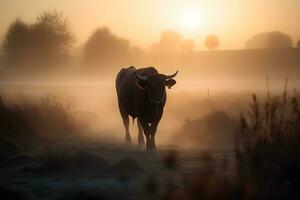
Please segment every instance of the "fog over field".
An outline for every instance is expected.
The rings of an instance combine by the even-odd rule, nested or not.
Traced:
[[[300,104],[299,100],[300,66],[299,3],[293,0],[279,1],[237,1],[233,0],[215,1],[200,0],[174,1],[142,1],[138,0],[122,1],[82,1],[21,1],[0,1],[0,199],[164,199],[168,200],[181,199],[246,199],[299,199],[300,175]],[[129,114],[138,116],[133,119]],[[164,106],[165,92],[167,96]]]
[[[167,104],[165,108],[165,113],[159,126],[158,139],[158,143],[168,143],[169,139],[175,136],[186,120],[194,120],[200,118],[214,112],[223,111],[229,114],[233,118],[238,118],[240,113],[247,111],[247,107],[251,101],[251,95],[254,93],[258,94],[260,98],[265,99],[268,88],[274,96],[282,93],[284,89],[286,80],[288,77],[288,89],[290,92],[299,85],[298,72],[293,70],[289,74],[286,69],[284,72],[263,73],[259,73],[257,69],[248,74],[241,73],[236,67],[230,67],[230,71],[200,70],[193,70],[193,72],[184,69],[190,67],[185,65],[184,67],[173,68],[173,71],[178,68],[179,72],[176,79],[177,83],[171,90],[167,89]],[[74,77],[66,72],[58,74],[51,74],[43,78],[39,77],[27,78],[20,77],[9,79],[5,78],[1,85],[2,96],[5,101],[20,101],[28,99],[37,99],[44,96],[51,95],[55,95],[58,100],[66,104],[70,104],[74,106],[75,115],[86,122],[90,129],[85,130],[81,130],[85,134],[93,136],[100,136],[101,138],[116,139],[121,142],[124,137],[122,120],[120,116],[117,104],[117,96],[115,86],[115,78],[118,68],[111,72],[107,72],[103,75],[90,73],[82,74],[73,72]],[[130,118],[130,124],[133,137],[137,138],[137,124]],[[166,69],[162,68],[163,73],[173,72],[168,66]],[[171,143],[181,144],[175,138]]]

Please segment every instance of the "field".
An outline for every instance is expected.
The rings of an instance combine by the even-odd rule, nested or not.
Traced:
[[[291,0],[279,1],[245,1],[227,0],[221,1],[197,0],[174,1],[120,0],[80,0],[72,1],[0,0],[0,174],[0,200],[97,200],[101,199],[158,200],[273,200],[300,199],[300,41],[299,37],[300,1]]]
[[[283,49],[283,50],[199,52],[188,59],[183,55],[177,57],[177,62],[191,67],[179,72],[176,86],[167,92],[168,96],[163,117],[159,125],[156,137],[157,151],[148,151],[137,143],[137,122],[130,119],[130,130],[133,141],[132,145],[125,145],[125,136],[124,129],[118,109],[113,77],[116,72],[110,72],[103,75],[86,73],[81,75],[77,72],[47,75],[44,80],[40,77],[33,81],[23,74],[19,77],[6,75],[1,83],[0,120],[1,139],[0,143],[1,175],[0,189],[3,196],[10,199],[267,199],[282,199],[299,197],[297,190],[299,161],[297,160],[299,115],[297,86],[298,82],[297,56],[299,52],[295,49]],[[288,72],[275,64],[271,70],[271,65],[277,62],[276,53],[291,59],[283,59],[284,64],[290,65]],[[227,67],[219,70],[222,63]],[[165,62],[171,63],[170,58],[166,58]],[[254,68],[249,68],[252,59]]]
[[[13,89],[7,86],[3,87],[2,104],[2,118],[1,129],[4,134],[1,139],[1,193],[8,198],[25,199],[197,199],[201,198],[210,199],[245,199],[271,197],[276,195],[280,198],[288,194],[283,190],[274,193],[274,188],[281,187],[281,182],[275,187],[266,188],[261,186],[265,179],[254,180],[251,175],[252,170],[258,170],[257,177],[262,173],[256,160],[252,161],[253,153],[262,153],[265,158],[278,155],[261,149],[247,147],[246,152],[243,145],[247,142],[253,141],[252,137],[244,137],[245,129],[241,129],[242,119],[248,121],[247,133],[252,132],[258,135],[263,134],[264,128],[258,133],[253,127],[253,121],[263,122],[264,111],[260,111],[261,116],[253,115],[265,106],[266,92],[260,92],[256,97],[260,102],[253,101],[250,93],[246,91],[240,92],[233,91],[230,96],[227,92],[220,92],[216,89],[209,92],[204,88],[198,93],[187,90],[169,91],[169,97],[164,116],[159,127],[157,137],[158,150],[154,151],[146,151],[144,147],[138,146],[136,128],[130,123],[133,140],[133,145],[124,145],[124,131],[116,104],[114,92],[99,93],[98,91],[109,91],[108,87],[113,89],[113,84],[108,83],[93,85],[89,84],[77,86],[64,85],[59,87],[55,85],[14,85]],[[290,115],[295,109],[289,98],[293,99],[293,93],[284,92],[286,104],[285,125],[291,128],[287,123]],[[278,103],[282,102],[283,95],[275,91],[271,96],[275,98],[279,94]],[[270,104],[276,107],[280,115],[284,104],[272,104],[270,99]],[[290,183],[292,188],[297,186],[298,182]],[[280,170],[273,175],[281,174],[286,170]],[[278,164],[285,167],[286,162]],[[294,148],[290,152],[297,152]],[[295,162],[292,157],[290,162]],[[265,159],[267,164],[270,159]],[[292,163],[292,167],[298,166]]]
[[[45,149],[50,149],[48,153],[43,153],[39,150],[30,154],[19,156],[9,159],[5,165],[10,167],[0,171],[4,174],[3,179],[7,183],[5,184],[14,187],[6,189],[14,195],[27,196],[31,199],[158,199],[164,198],[171,199],[172,195],[184,191],[186,184],[194,178],[196,172],[211,171],[212,168],[221,175],[229,178],[233,177],[234,160],[234,156],[232,152],[217,151],[209,151],[209,153],[204,149],[179,149],[175,147],[162,147],[157,151],[153,151],[149,152],[137,147],[128,147],[118,144],[105,143],[98,141],[91,142],[90,138],[80,138],[80,141],[65,141],[55,145],[54,150],[52,145]]]

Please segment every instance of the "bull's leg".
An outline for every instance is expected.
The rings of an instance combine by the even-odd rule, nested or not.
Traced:
[[[127,113],[120,104],[120,103],[118,100],[119,109],[123,122],[125,129],[125,134],[126,132],[125,139],[126,143],[131,143],[131,138],[129,130],[129,117]]]
[[[128,115],[124,115],[122,114],[123,123],[125,128],[125,132],[126,134],[125,139],[126,143],[130,144],[131,142],[131,138],[129,130],[129,117]]]
[[[150,139],[151,141],[150,132],[150,125],[149,127],[148,123],[141,121],[140,122],[140,123],[144,131],[144,132],[146,139],[146,147],[147,149],[151,149],[150,146],[151,142]]]
[[[129,130],[129,117],[126,111],[125,112],[121,105],[119,103],[119,108],[123,122],[125,128],[125,132],[126,134],[125,139],[126,143],[131,143],[131,138]]]
[[[155,136],[157,128],[158,123],[157,125],[157,123],[152,123],[150,129],[150,139],[149,148],[151,149],[155,149],[156,147],[155,140]]]
[[[138,130],[138,142],[141,146],[142,145],[145,143],[144,140],[143,132],[143,128],[139,120],[137,120]]]

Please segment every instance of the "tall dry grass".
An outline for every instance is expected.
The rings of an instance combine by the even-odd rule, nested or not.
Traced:
[[[270,197],[275,194],[279,199],[286,198],[299,198],[300,176],[300,115],[298,95],[295,89],[290,94],[287,87],[288,81],[286,81],[284,90],[281,96],[272,96],[268,91],[265,99],[259,98],[254,93],[252,96],[252,102],[248,113],[240,115],[240,124],[238,132],[239,137],[236,150],[238,168],[238,174],[242,182],[246,185],[250,185],[255,192]]]
[[[37,100],[29,99],[19,102],[17,100],[15,104],[10,102],[6,103],[0,95],[0,148],[1,154],[5,154],[19,150],[22,148],[30,147],[34,143],[39,144],[43,144],[43,142],[53,142],[71,135],[76,130],[76,124],[74,120],[74,106],[70,104],[66,104],[60,103],[55,95],[48,95]]]

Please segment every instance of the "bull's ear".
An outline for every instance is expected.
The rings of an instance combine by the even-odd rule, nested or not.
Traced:
[[[147,89],[148,85],[147,81],[141,80],[140,80],[136,81],[137,88],[138,87],[141,89]]]
[[[170,88],[176,84],[176,81],[173,79],[170,79],[166,80],[166,81],[165,85],[170,89],[172,89]]]

